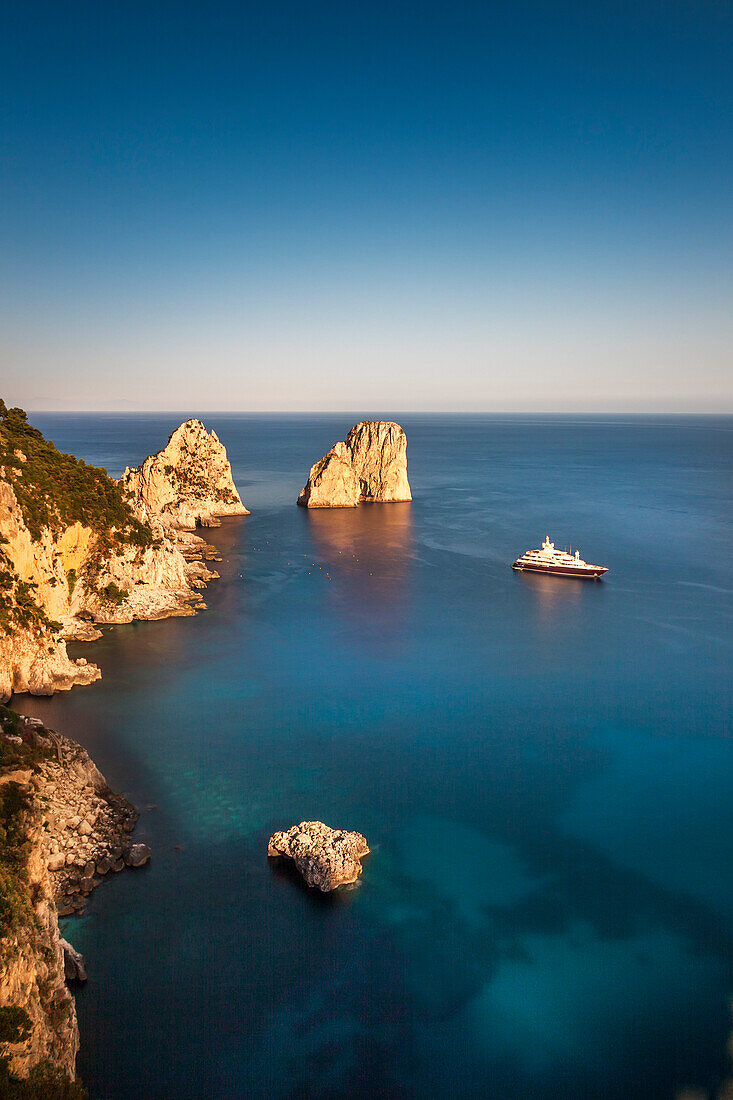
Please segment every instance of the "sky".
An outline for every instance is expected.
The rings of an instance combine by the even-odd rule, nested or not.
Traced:
[[[377,0],[167,3],[144,0],[39,3],[24,0],[0,5],[0,397],[31,410],[454,411],[733,411],[733,5],[727,2],[566,0],[492,2]]]

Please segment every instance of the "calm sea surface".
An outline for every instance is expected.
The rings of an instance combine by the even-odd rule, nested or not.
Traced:
[[[209,535],[224,558],[199,617],[112,628],[96,645],[71,647],[103,667],[102,682],[47,701],[18,696],[14,704],[83,742],[109,780],[142,810],[137,836],[154,850],[149,868],[118,876],[94,894],[85,916],[64,922],[69,937],[87,956],[91,978],[77,996],[82,1042],[79,1068],[94,1100],[319,1096],[669,1099],[685,1083],[711,1088],[726,1071],[733,918],[732,549],[733,419],[404,417],[414,503],[310,514],[294,504],[311,464],[348,431],[355,417],[204,417],[226,444],[249,517],[231,520]],[[319,897],[265,858],[269,832],[311,817],[366,833],[372,851],[357,889]],[[55,444],[117,474],[163,445],[182,416],[33,416]],[[603,584],[514,575],[509,563],[546,534],[611,568]]]

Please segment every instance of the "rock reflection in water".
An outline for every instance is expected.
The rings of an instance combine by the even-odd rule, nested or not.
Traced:
[[[400,636],[406,602],[410,588],[412,553],[412,515],[410,503],[374,503],[351,509],[333,509],[311,510],[304,514],[313,542],[313,554],[330,579],[329,592],[341,613],[364,628],[368,637],[378,630],[379,644],[384,645]]]

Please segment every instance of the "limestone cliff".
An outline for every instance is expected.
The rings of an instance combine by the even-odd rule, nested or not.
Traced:
[[[318,462],[311,468],[309,478],[298,499],[298,504],[309,508],[354,507],[363,502],[403,502],[412,500],[407,474],[406,437],[402,428],[396,423],[380,421],[364,421],[354,426],[344,442],[339,442]]]
[[[0,804],[16,803],[20,806],[18,826],[28,850],[23,879],[17,879],[13,900],[23,919],[4,927],[0,941],[0,1012],[14,1009],[25,1025],[18,1033],[16,1041],[2,1044],[2,1052],[12,1073],[25,1078],[34,1066],[45,1061],[70,1078],[74,1078],[79,1039],[74,1001],[65,983],[64,955],[50,873],[47,868],[37,782],[26,772],[0,778]]]
[[[49,695],[56,691],[68,690],[75,685],[90,684],[101,677],[98,667],[82,658],[74,662],[68,655],[65,642],[60,636],[29,628],[20,628],[11,635],[0,633],[0,701],[7,700],[13,692],[28,692],[34,695]]]
[[[47,694],[98,679],[100,671],[84,660],[72,661],[66,651],[65,639],[90,640],[100,635],[91,625],[192,614],[202,606],[198,590],[218,574],[208,569],[201,558],[214,552],[196,534],[167,532],[157,517],[140,506],[138,515],[116,482],[104,472],[60,452],[28,423],[23,410],[9,409],[0,401],[0,701],[16,691]],[[224,492],[221,472],[211,465],[212,493]]]
[[[127,468],[121,480],[122,489],[133,506],[147,517],[156,516],[164,527],[193,529],[197,526],[215,526],[218,517],[249,514],[238,495],[225,449],[214,432],[208,433],[200,420],[190,418],[172,433],[165,448],[146,459],[140,467]]]
[[[37,720],[25,718],[0,706],[0,979],[0,1035],[9,1037],[0,1040],[0,1096],[6,1081],[40,1074],[62,1074],[73,1081],[79,1040],[74,1003],[66,982],[86,979],[84,959],[59,935],[58,915],[81,910],[90,891],[103,880],[101,876],[144,861],[150,854],[139,858],[129,836],[138,814],[122,797],[115,795],[81,746],[44,728]],[[46,1096],[42,1081],[29,1095]]]

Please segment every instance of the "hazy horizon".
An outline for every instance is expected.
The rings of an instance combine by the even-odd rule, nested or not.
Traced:
[[[287,409],[230,409],[197,407],[165,408],[137,408],[121,406],[116,408],[25,408],[29,417],[46,415],[63,416],[87,415],[114,416],[132,415],[158,417],[169,415],[191,418],[199,416],[268,417],[341,416],[365,419],[386,419],[403,416],[545,417],[550,418],[565,416],[571,417],[596,416],[603,418],[630,417],[648,418],[699,417],[733,417],[733,410],[723,409],[613,409],[573,408],[541,409],[536,408],[518,409],[430,409],[411,408],[374,410],[335,408]]]

